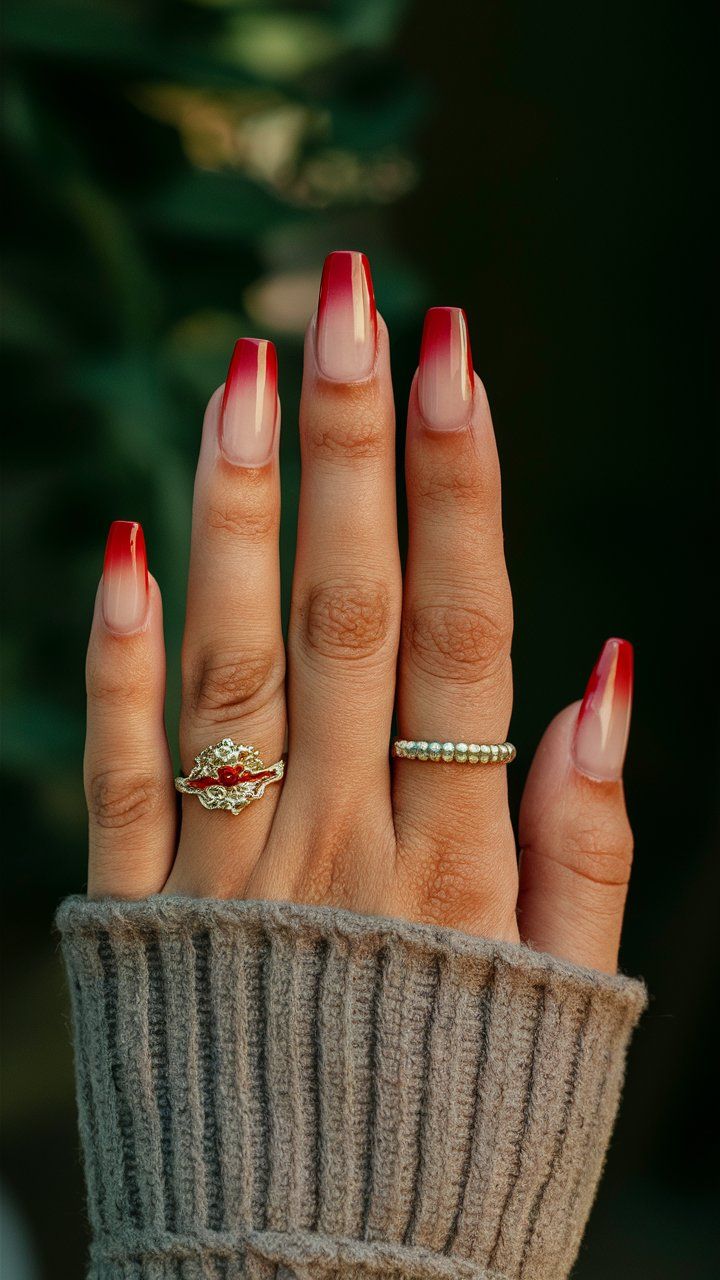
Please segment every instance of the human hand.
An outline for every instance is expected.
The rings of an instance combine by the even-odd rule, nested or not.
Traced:
[[[303,468],[287,659],[281,630],[278,550],[280,417],[274,347],[268,341],[239,340],[225,385],[212,395],[205,416],[195,490],[183,666],[180,752],[186,770],[200,750],[225,737],[258,747],[266,766],[280,757],[288,734],[287,776],[238,815],[204,809],[195,797],[183,796],[182,824],[178,822],[171,758],[163,721],[165,670],[160,591],[147,570],[142,530],[131,521],[113,524],[95,610],[87,663],[88,711],[85,781],[90,816],[89,895],[134,898],[154,893],[293,900],[437,924],[533,947],[593,968],[615,972],[632,849],[621,778],[630,714],[633,651],[624,640],[606,642],[584,698],[557,715],[539,745],[521,805],[519,871],[503,766],[391,759],[388,750],[394,710],[400,738],[502,743],[511,714],[511,599],[503,552],[499,466],[487,397],[472,365],[465,317],[457,308],[433,308],[426,317],[419,369],[410,392],[406,452],[409,552],[402,577],[396,522],[394,416],[387,329],[375,310],[369,267],[361,254],[336,253],[326,261],[318,310],[307,331],[300,425]]]

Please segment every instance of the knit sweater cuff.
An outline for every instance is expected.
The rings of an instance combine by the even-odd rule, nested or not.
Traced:
[[[91,1280],[170,1280],[196,1278],[438,1280],[442,1278],[560,1280],[571,1268],[595,1191],[618,1102],[626,1045],[646,998],[641,983],[584,970],[516,945],[494,943],[448,930],[284,903],[196,900],[162,896],[138,902],[67,900],[57,913],[73,1004],[78,1098],[92,1228]]]

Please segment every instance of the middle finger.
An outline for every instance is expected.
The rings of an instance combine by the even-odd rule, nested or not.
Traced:
[[[325,264],[317,314],[307,336],[300,427],[303,467],[289,637],[289,765],[279,820],[286,811],[303,815],[310,830],[331,816],[334,826],[358,826],[358,815],[372,801],[372,817],[391,827],[388,745],[392,715],[401,600],[401,581],[396,518],[394,451],[394,413],[387,331],[376,313],[369,267],[362,253],[332,253]],[[342,880],[342,871],[334,868],[331,875]],[[319,878],[331,869],[323,863]]]

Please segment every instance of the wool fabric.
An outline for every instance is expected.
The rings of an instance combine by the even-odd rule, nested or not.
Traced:
[[[72,1001],[79,1113],[92,1233],[89,1280],[563,1280],[572,1267],[597,1186],[618,1105],[628,1040],[646,1000],[641,982],[582,969],[522,946],[492,942],[445,929],[290,903],[204,900],[159,895],[142,901],[67,899],[57,914]]]

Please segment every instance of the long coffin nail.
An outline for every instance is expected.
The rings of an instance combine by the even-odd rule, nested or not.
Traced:
[[[236,342],[226,380],[220,415],[220,445],[224,458],[235,466],[258,467],[268,462],[272,454],[278,413],[277,374],[277,358],[275,346],[270,340],[242,338]]]
[[[368,377],[374,367],[377,341],[377,316],[370,268],[366,255],[355,251],[338,251],[330,254],[325,261],[320,288],[315,335],[317,363],[322,374],[329,379],[344,382],[354,382]]]
[[[148,605],[148,575],[145,540],[141,524],[131,521],[114,521],[110,527],[105,552],[102,583],[102,610],[105,623],[109,630],[117,634],[128,634],[138,629],[145,621]]]
[[[471,414],[474,384],[473,365],[466,317],[462,309],[453,307],[433,307],[426,314],[422,338],[419,368],[418,393],[420,412],[427,426],[438,431],[455,431],[467,425]]]
[[[588,684],[579,714],[573,747],[574,762],[579,771],[595,779],[617,781],[622,775],[630,724],[633,682],[633,647],[627,640],[612,638],[605,642]]]

